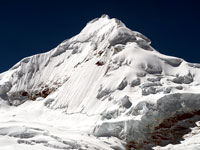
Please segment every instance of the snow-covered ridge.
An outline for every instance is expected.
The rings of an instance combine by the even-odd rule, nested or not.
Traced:
[[[40,54],[25,58],[18,63],[9,70],[13,72],[12,75],[10,73],[10,83],[12,83],[12,88],[10,91],[10,93],[16,92],[25,95],[30,95],[29,98],[34,100],[36,96],[32,92],[38,94],[36,90],[43,90],[48,92],[56,89],[64,83],[75,69],[74,68],[83,62],[90,60],[95,55],[99,55],[103,53],[108,53],[110,47],[118,44],[125,44],[128,42],[138,42],[138,45],[141,45],[141,43],[150,44],[150,40],[141,34],[130,30],[122,23],[116,19],[111,19],[107,16],[102,16],[102,17],[88,23],[84,29],[76,36],[68,40],[63,42],[54,49],[44,54]],[[16,99],[17,94],[16,96],[13,94],[11,99]],[[115,49],[120,49],[120,45],[119,46]],[[41,93],[40,95],[46,95]],[[150,50],[152,48],[149,46]],[[101,61],[103,61],[104,56]]]
[[[129,29],[120,21],[116,19],[111,19],[106,14],[101,17],[90,21],[82,31],[77,35],[63,42],[55,48],[48,52],[25,58],[19,62],[6,72],[0,74],[0,99],[2,99],[2,107],[8,102],[10,110],[13,109],[15,113],[22,117],[15,117],[16,121],[27,121],[29,116],[33,116],[34,122],[38,122],[37,117],[42,118],[38,121],[50,125],[54,125],[60,130],[59,124],[62,124],[64,130],[72,131],[77,130],[83,135],[86,141],[76,146],[69,144],[69,147],[81,148],[81,144],[85,145],[89,139],[95,143],[101,142],[89,148],[104,149],[117,149],[133,148],[138,149],[142,148],[146,149],[158,145],[166,145],[174,142],[176,136],[176,142],[180,140],[186,133],[189,133],[188,129],[195,126],[195,122],[199,121],[200,101],[199,89],[200,83],[200,65],[189,63],[180,58],[163,55],[150,46],[151,41],[146,37],[140,33]],[[55,141],[64,144],[63,149],[66,149],[66,144],[60,139],[56,137]],[[32,143],[28,137],[27,140],[20,140],[21,143]],[[28,110],[29,104],[34,106],[29,113],[24,115]],[[43,128],[39,133],[34,133],[33,139],[37,138],[34,135],[43,134]],[[46,121],[49,116],[45,113],[52,114],[51,120]],[[112,137],[107,142],[101,137]],[[171,134],[165,139],[165,131]],[[33,130],[29,127],[25,127],[22,131],[27,130]],[[43,144],[47,147],[55,147],[50,144]],[[166,122],[170,122],[167,127],[163,126]],[[0,128],[0,135],[9,135],[9,133],[1,134]],[[178,135],[174,131],[172,129],[177,129]],[[10,121],[3,116],[3,120]],[[64,123],[70,121],[69,126]],[[125,145],[123,147],[119,141]],[[11,112],[10,116],[15,115]],[[50,132],[53,129],[48,128]],[[52,138],[48,132],[49,138]],[[117,143],[114,147],[113,143]],[[55,112],[60,115],[55,115]]]

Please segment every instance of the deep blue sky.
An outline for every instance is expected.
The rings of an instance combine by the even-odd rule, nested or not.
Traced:
[[[64,40],[73,36],[80,32],[87,22],[106,13],[111,17],[115,17],[123,21],[130,29],[138,31],[142,33],[151,39],[153,47],[162,53],[183,58],[188,61],[193,62],[200,63],[199,49],[200,41],[200,6],[198,0],[181,0],[183,1],[175,0],[90,0],[67,0],[63,1],[55,0],[54,2],[42,0],[38,1],[36,0],[31,2],[31,0],[21,1],[13,0],[0,0],[0,72],[4,71],[8,69],[24,57],[47,51],[55,47]]]

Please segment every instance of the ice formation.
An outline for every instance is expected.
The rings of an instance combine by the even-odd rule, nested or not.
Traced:
[[[160,53],[151,46],[151,41],[145,36],[138,32],[130,30],[120,21],[116,19],[110,19],[106,14],[101,17],[90,21],[82,31],[77,35],[63,42],[55,48],[48,52],[25,58],[19,62],[10,69],[0,75],[0,149],[8,150],[39,149],[43,150],[60,149],[95,149],[99,150],[142,149],[182,149],[183,147],[189,149],[200,149],[200,65],[189,63],[179,58],[164,55]]]

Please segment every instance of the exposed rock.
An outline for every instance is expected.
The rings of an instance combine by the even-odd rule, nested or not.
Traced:
[[[172,81],[175,83],[180,84],[191,84],[189,83],[193,82],[193,78],[191,74],[189,74],[185,76],[179,76],[175,77]]]
[[[104,62],[102,61],[97,61],[96,64],[98,66],[103,66],[104,64]]]
[[[128,96],[127,95],[123,97],[120,99],[120,101],[121,105],[127,109],[131,107],[132,105],[132,103],[130,101]]]
[[[161,80],[161,77],[159,75],[158,77],[152,78],[147,78],[147,80],[152,82],[156,82]]]
[[[131,82],[131,87],[134,87],[140,85],[140,79],[138,78],[134,80]]]
[[[164,87],[163,93],[166,94],[170,93],[172,88],[170,87],[166,87],[165,89]]]
[[[175,88],[179,90],[182,90],[183,88],[183,86],[176,86]]]
[[[112,91],[109,89],[102,89],[100,88],[98,93],[96,97],[98,99],[100,99],[105,96],[109,95]]]
[[[156,94],[156,88],[154,87],[149,87],[145,89],[142,89],[142,95],[146,96],[150,94]]]
[[[117,88],[118,90],[122,90],[126,87],[128,83],[126,79],[123,79],[122,81]]]

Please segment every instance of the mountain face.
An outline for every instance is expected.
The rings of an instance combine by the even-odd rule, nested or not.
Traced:
[[[120,21],[116,19],[110,19],[106,14],[101,17],[90,21],[82,31],[77,35],[63,42],[55,48],[48,52],[25,58],[19,62],[10,69],[0,75],[0,148],[5,150],[16,149],[40,149],[44,150],[57,149],[89,149],[106,150],[113,149],[117,150],[122,149],[184,149],[200,149],[200,76],[200,64],[189,63],[179,58],[163,55],[150,46],[151,41],[145,36],[138,32],[130,30]]]

